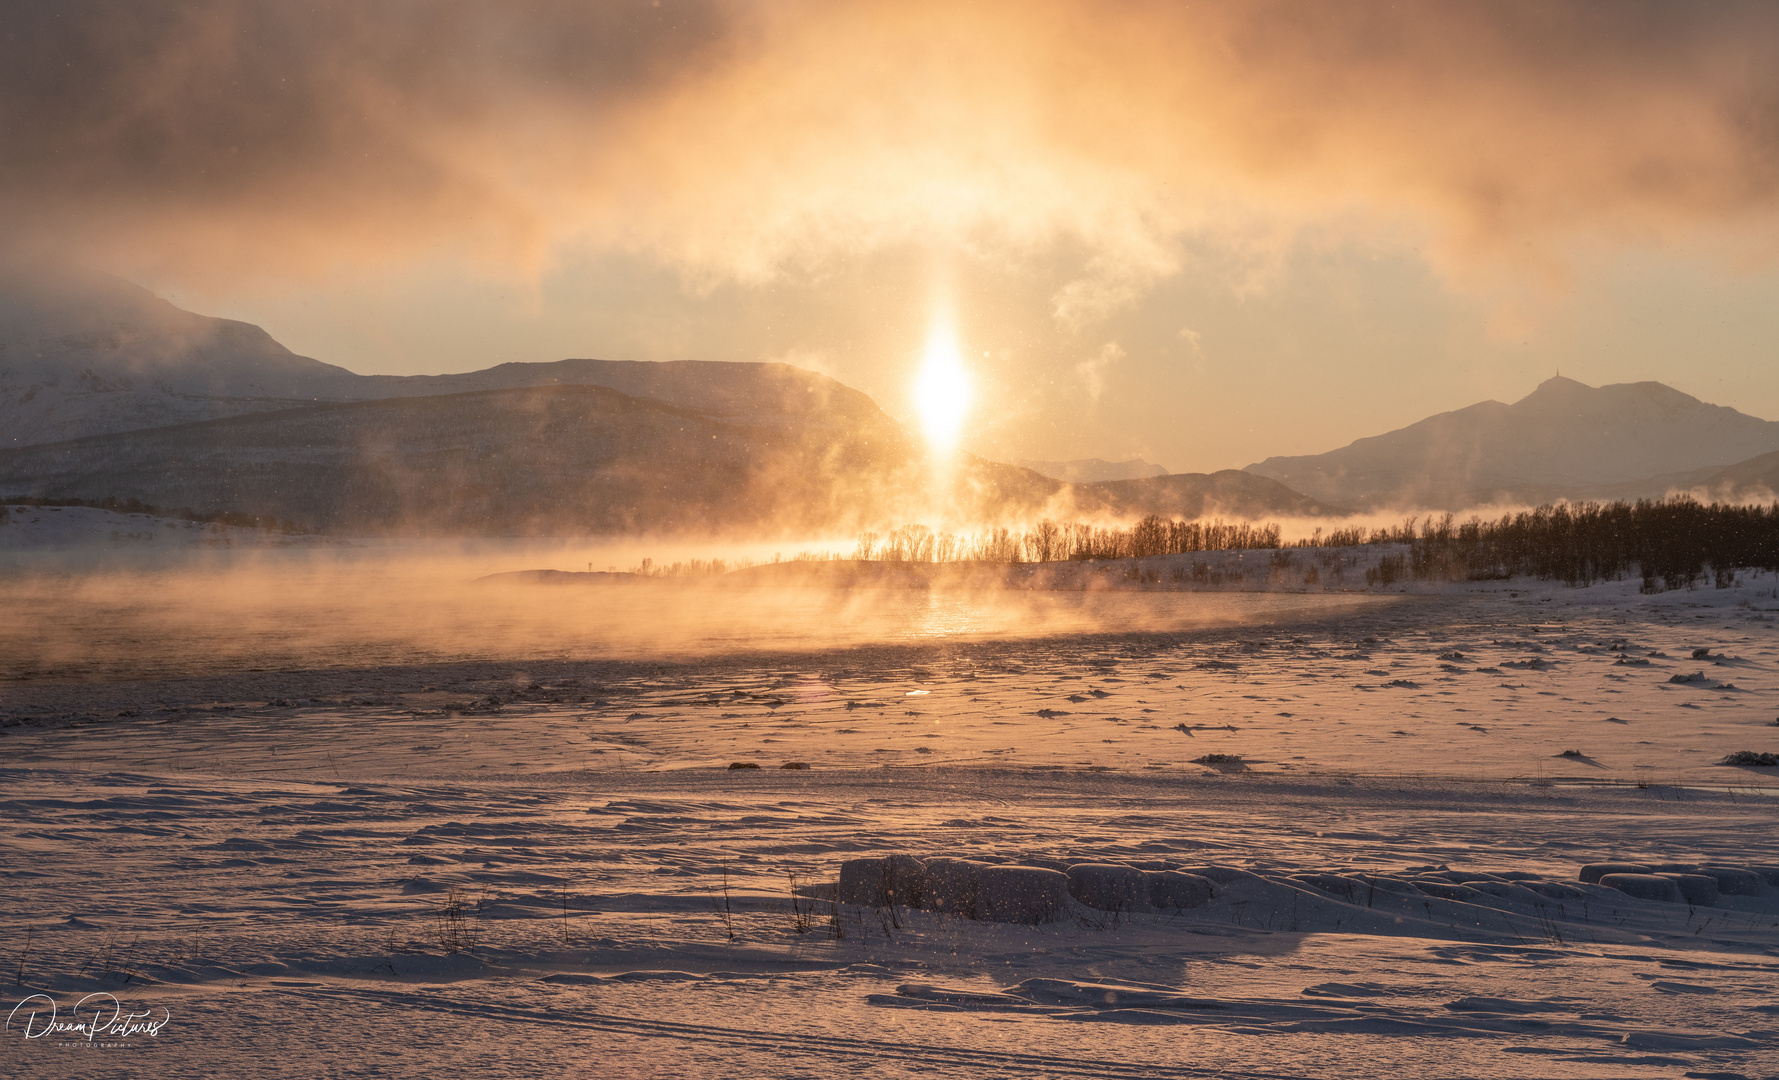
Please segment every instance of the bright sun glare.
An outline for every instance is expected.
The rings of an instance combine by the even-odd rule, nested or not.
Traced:
[[[969,375],[963,364],[955,334],[948,325],[941,323],[935,325],[928,339],[921,368],[914,385],[914,399],[927,440],[934,451],[948,451],[954,448],[960,435],[962,424],[971,404],[972,391]]]

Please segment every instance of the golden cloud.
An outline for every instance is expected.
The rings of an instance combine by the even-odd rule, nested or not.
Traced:
[[[1764,4],[1568,3],[1423,4],[1254,2],[1205,5],[1028,0],[1018,3],[525,3],[209,0],[177,4],[8,2],[0,51],[0,204],[18,242],[47,243],[101,257],[162,260],[187,272],[305,274],[345,263],[402,262],[446,252],[521,268],[576,246],[645,252],[698,277],[755,281],[889,245],[921,244],[1028,256],[1063,241],[1086,251],[1086,276],[1056,297],[1057,316],[1079,326],[1106,314],[1181,265],[1183,242],[1260,243],[1307,221],[1338,220],[1419,231],[1449,260],[1547,258],[1580,241],[1688,242],[1712,234],[1770,251],[1779,199],[1779,8]]]

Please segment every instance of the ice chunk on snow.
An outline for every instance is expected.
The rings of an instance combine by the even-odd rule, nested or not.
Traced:
[[[1212,999],[1193,997],[1176,992],[1146,987],[1104,983],[1088,983],[1056,978],[1032,978],[1006,989],[1005,993],[1045,1005],[1082,1006],[1100,1008],[1111,1006],[1143,1008],[1169,1008],[1193,1010],[1226,1008],[1226,1003]]]
[[[972,918],[977,918],[979,874],[988,864],[974,860],[940,857],[925,860],[925,868],[927,873],[926,888],[922,906],[929,910]]]
[[[1208,879],[1192,874],[1169,870],[1145,872],[1149,887],[1149,903],[1158,910],[1194,908],[1208,902],[1214,895],[1214,886]]]
[[[1762,875],[1751,870],[1731,867],[1701,867],[1699,873],[1714,878],[1722,895],[1760,896],[1765,882]]]
[[[1220,886],[1257,878],[1257,875],[1245,870],[1228,866],[1211,865],[1207,866],[1187,867],[1178,867],[1181,872],[1202,877]]]
[[[904,997],[955,1005],[1007,1005],[1017,1007],[1029,1006],[1031,1002],[1025,998],[1012,994],[939,986],[926,983],[906,983],[897,987],[896,994]]]
[[[1061,872],[1041,867],[996,865],[983,867],[977,874],[978,917],[988,921],[1037,924],[1056,921],[1070,910],[1070,879]]]
[[[1602,862],[1584,865],[1579,872],[1579,881],[1592,884],[1601,882],[1602,877],[1608,874],[1632,874],[1647,875],[1653,871],[1649,865],[1625,862]]]
[[[1144,872],[1134,867],[1118,864],[1084,863],[1070,866],[1067,876],[1068,890],[1072,896],[1086,906],[1097,910],[1119,912],[1144,912],[1152,910],[1150,900],[1150,886]]]
[[[1747,867],[1748,870],[1761,876],[1769,885],[1779,889],[1779,866],[1767,865],[1755,865]]]
[[[918,907],[923,904],[927,873],[922,861],[909,855],[894,854],[885,857],[847,860],[842,863],[838,893],[839,902],[877,906],[900,905]]]
[[[1674,881],[1688,904],[1699,906],[1713,906],[1719,898],[1719,888],[1715,878],[1705,874],[1681,873],[1669,873],[1660,875]]]
[[[1679,885],[1670,877],[1640,873],[1610,873],[1600,877],[1599,884],[1637,898],[1674,903],[1686,902]]]

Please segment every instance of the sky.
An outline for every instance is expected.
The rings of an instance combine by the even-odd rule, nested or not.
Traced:
[[[1143,457],[1186,472],[1325,450],[1483,399],[1516,400],[1555,372],[1593,384],[1652,379],[1765,418],[1779,418],[1779,6],[1729,3],[1165,3],[1041,0],[1014,3],[452,2],[218,0],[37,3],[0,1],[0,243],[117,271],[192,310],[256,322],[295,351],[366,373],[434,373],[571,357],[787,361],[834,375],[916,427],[913,386],[936,321],[951,325],[974,389],[963,446],[997,458]]]

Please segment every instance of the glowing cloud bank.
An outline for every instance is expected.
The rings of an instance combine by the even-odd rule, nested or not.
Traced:
[[[126,258],[139,251],[191,271],[327,274],[338,263],[425,260],[447,250],[509,265],[539,264],[563,246],[647,252],[695,274],[748,281],[924,236],[1022,254],[1058,238],[1081,245],[1090,263],[1087,284],[1060,302],[1065,322],[1089,320],[1178,266],[1180,240],[1366,211],[1413,218],[1441,250],[1526,258],[1581,237],[1658,237],[1717,231],[1764,255],[1779,232],[1773,117],[1779,112],[1779,9],[1767,4],[1547,3],[1394,6],[1378,0],[1308,7],[1271,0],[1196,7],[1150,2],[748,4],[710,0],[591,5],[542,0],[511,4],[198,0],[177,6],[101,0],[85,5],[12,5],[0,52],[1,208],[5,235]]]

